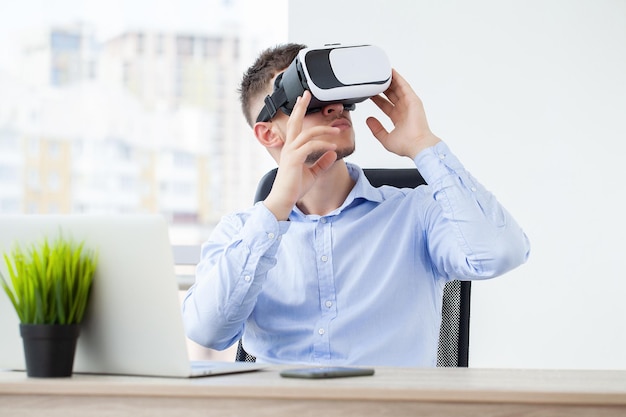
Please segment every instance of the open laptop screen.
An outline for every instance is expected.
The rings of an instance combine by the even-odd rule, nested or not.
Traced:
[[[63,235],[84,242],[86,246],[98,250],[98,266],[94,279],[90,301],[78,340],[74,372],[133,375],[188,376],[190,367],[180,308],[173,258],[166,221],[160,215],[17,215],[13,216],[0,216],[0,253],[8,253],[17,241],[23,247],[47,237],[52,240],[61,230]],[[3,290],[0,294],[0,369],[24,369],[24,357],[17,316]],[[6,265],[2,259],[0,267],[6,277]]]

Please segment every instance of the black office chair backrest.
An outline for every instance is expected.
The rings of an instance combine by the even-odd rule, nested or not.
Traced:
[[[471,282],[454,280],[446,283],[443,294],[442,311],[442,321],[440,331],[438,350],[437,367],[467,367],[469,355],[469,331]],[[400,188],[413,188],[426,183],[417,169],[406,168],[408,169],[364,169],[364,173],[372,185],[376,187],[388,185]],[[266,174],[259,183],[255,197],[255,202],[263,200],[269,193],[276,175],[276,168]],[[257,359],[245,352],[240,339],[236,356],[236,361],[244,361],[253,362]]]

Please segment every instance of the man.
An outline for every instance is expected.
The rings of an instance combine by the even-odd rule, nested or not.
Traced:
[[[388,90],[371,100],[390,118],[394,126],[390,132],[374,117],[365,121],[373,134],[389,152],[411,158],[429,185],[414,189],[372,188],[359,167],[344,161],[355,149],[355,137],[350,114],[342,104],[328,104],[316,113],[305,114],[311,97],[308,91],[298,98],[290,117],[280,111],[268,122],[255,122],[277,75],[286,69],[303,45],[289,44],[264,51],[245,75],[240,89],[243,110],[257,140],[278,163],[278,172],[271,191],[265,200],[248,209],[224,217],[202,248],[202,258],[197,268],[195,284],[189,290],[182,306],[188,337],[202,345],[222,351],[243,337],[244,348],[261,362],[336,365],[436,366],[443,286],[448,281],[493,278],[525,263],[529,252],[529,241],[518,225],[489,192],[469,174],[441,140],[430,131],[420,98],[394,69]]]

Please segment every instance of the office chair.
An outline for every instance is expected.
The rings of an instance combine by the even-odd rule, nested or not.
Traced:
[[[439,337],[437,367],[467,367],[469,356],[469,331],[471,282],[454,280],[446,283],[443,294],[442,311],[442,319]],[[407,169],[364,169],[364,173],[372,185],[376,187],[388,185],[400,188],[413,188],[426,183],[417,169]],[[255,196],[255,202],[263,200],[269,194],[278,169],[273,169],[264,176],[259,183]],[[254,362],[256,358],[245,351],[240,339],[236,355],[236,361]]]

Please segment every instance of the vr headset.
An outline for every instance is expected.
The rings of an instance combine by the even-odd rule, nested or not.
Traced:
[[[354,110],[355,104],[363,101],[386,90],[391,82],[391,68],[388,58],[382,49],[371,45],[342,46],[338,43],[318,48],[303,48],[286,70],[276,78],[273,93],[265,98],[265,104],[255,122],[266,122],[272,119],[279,109],[287,115],[291,114],[297,98],[307,90],[311,92],[312,97],[307,109],[307,114],[319,111],[328,104],[341,103],[346,110]]]

